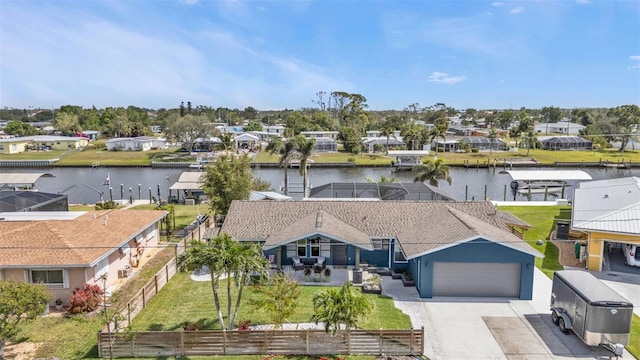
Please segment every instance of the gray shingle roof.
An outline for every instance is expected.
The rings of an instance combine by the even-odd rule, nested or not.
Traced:
[[[308,201],[262,202],[236,201],[232,203],[221,230],[229,234],[238,241],[263,241],[267,247],[274,247],[313,234],[323,234],[367,249],[371,249],[370,238],[375,237],[397,238],[408,259],[460,242],[482,237],[537,256],[542,256],[537,251],[509,232],[509,228],[502,217],[490,202],[435,202],[413,201],[351,201]],[[322,220],[322,226],[316,227],[319,216]]]

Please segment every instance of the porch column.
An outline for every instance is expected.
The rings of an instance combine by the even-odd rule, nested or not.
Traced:
[[[360,249],[361,248],[357,247],[355,249],[355,267],[356,269],[359,268],[360,262]]]
[[[281,260],[281,252],[282,246],[280,246],[277,248],[276,257],[276,264],[278,268],[281,268],[282,265]]]

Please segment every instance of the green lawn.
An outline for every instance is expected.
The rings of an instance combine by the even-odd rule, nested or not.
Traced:
[[[551,233],[555,227],[558,219],[568,219],[570,216],[571,207],[543,206],[538,207],[526,206],[506,206],[499,209],[507,211],[531,225],[533,227],[525,232],[525,241],[546,256],[542,259],[536,258],[536,266],[542,270],[548,277],[552,278],[555,271],[563,269],[558,260],[559,253],[557,247],[548,240]],[[536,245],[537,240],[543,240],[543,245]]]
[[[198,282],[191,280],[189,274],[179,273],[170,281],[135,319],[132,325],[132,329],[138,331],[181,330],[185,321],[197,322],[200,329],[206,329],[211,330],[220,329],[214,304],[210,281]],[[375,312],[361,324],[361,328],[374,329],[408,329],[412,327],[409,317],[394,307],[392,298],[370,294],[364,294],[375,303]],[[249,304],[249,300],[258,296],[250,286],[245,288],[242,304],[238,316],[238,321],[250,320],[252,325],[265,324],[270,323],[268,315],[260,309],[252,308]],[[319,291],[323,287],[311,286],[303,286],[296,315],[286,321],[292,323],[309,322],[312,312],[312,298],[315,292]],[[226,308],[226,295],[221,297],[222,308]],[[221,285],[221,289],[226,294],[226,285]]]

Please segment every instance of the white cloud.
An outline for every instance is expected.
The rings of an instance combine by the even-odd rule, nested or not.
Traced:
[[[591,2],[588,0],[576,0],[576,3],[579,4],[588,4]]]
[[[292,104],[285,94],[312,94],[321,89],[340,89],[356,91],[354,84],[342,77],[338,71],[286,56],[276,55],[266,50],[255,50],[252,42],[229,32],[211,31],[205,33],[194,31],[188,33],[159,31],[151,33],[82,11],[64,11],[48,7],[46,12],[8,8],[3,10],[9,20],[2,22],[3,45],[0,49],[2,81],[2,90],[10,88],[14,91],[0,91],[0,103],[12,106],[41,106],[48,107],[69,104],[98,107],[135,105],[154,108],[174,106],[183,100],[198,104],[223,104],[230,107],[282,108],[309,104]],[[23,27],[25,19],[37,23],[38,27]]]
[[[178,0],[181,2],[187,5],[195,5],[197,2],[198,4],[198,0]]]
[[[513,15],[515,14],[519,14],[523,12],[524,12],[525,8],[521,6],[517,7],[516,7],[512,9],[511,9],[509,13]]]
[[[504,3],[502,2],[494,2],[490,5],[493,7],[500,7],[504,6]]]
[[[629,56],[629,60],[636,61],[637,61],[637,63],[633,65],[628,66],[627,69],[640,69],[640,55],[631,55],[633,56]]]
[[[428,81],[431,82],[450,84],[455,84],[463,81],[467,79],[465,76],[450,76],[449,74],[441,72],[432,72],[432,74],[428,76]]]

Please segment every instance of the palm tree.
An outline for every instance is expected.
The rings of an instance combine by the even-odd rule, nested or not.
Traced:
[[[241,301],[243,289],[251,272],[265,273],[268,265],[267,261],[262,255],[260,250],[256,245],[236,242],[227,233],[222,233],[208,243],[197,240],[192,241],[184,253],[180,254],[177,262],[181,271],[191,271],[199,269],[205,266],[209,268],[211,275],[211,286],[218,317],[222,329],[233,329],[235,320]],[[228,323],[225,323],[221,306],[219,289],[221,277],[226,275],[227,283],[227,315]],[[238,292],[234,310],[232,309],[232,283],[236,288]]]
[[[535,148],[538,143],[538,141],[535,133],[532,128],[527,131],[527,132],[523,141],[527,146],[527,152],[526,156],[529,156],[529,153],[531,148]]]
[[[273,154],[277,154],[280,156],[279,161],[279,165],[284,168],[284,195],[288,195],[288,168],[290,164],[294,154],[295,150],[295,145],[292,141],[288,141],[284,142],[279,138],[275,136],[269,143],[266,148],[266,151],[273,155]]]
[[[494,142],[497,137],[497,133],[495,129],[493,128],[491,129],[490,129],[488,134],[487,137],[489,139],[490,145],[490,159],[492,154],[493,144]]]
[[[437,155],[438,151],[438,146],[437,142],[438,138],[442,138],[445,142],[446,140],[446,134],[447,128],[443,124],[439,124],[432,128],[432,129],[429,134],[429,141],[432,142],[436,141],[435,146],[435,152]]]
[[[321,322],[325,322],[325,331],[335,334],[342,324],[346,329],[357,328],[357,325],[360,320],[367,317],[373,310],[373,304],[363,295],[355,292],[350,282],[346,282],[340,289],[330,288],[316,292],[313,298],[313,313],[311,320],[316,323]]]
[[[308,139],[302,135],[298,135],[295,139],[295,150],[299,153],[300,159],[300,175],[303,176],[303,196],[306,197],[307,195],[307,165],[309,157],[312,155],[315,145],[316,141],[312,138]]]
[[[439,186],[439,180],[446,180],[450,184],[452,183],[452,179],[449,171],[449,167],[442,159],[432,160],[428,159],[424,163],[413,166],[413,171],[421,173],[414,179],[414,182],[423,182],[428,180],[430,185],[435,186]]]
[[[386,142],[385,151],[388,155],[389,145],[389,141],[391,136],[396,137],[392,134],[394,134],[395,128],[391,126],[385,126],[380,129],[380,135],[387,137],[386,138]]]

